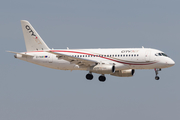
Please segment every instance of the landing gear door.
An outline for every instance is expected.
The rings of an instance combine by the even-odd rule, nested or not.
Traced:
[[[150,61],[151,53],[151,51],[146,51],[145,54],[145,59],[147,62]]]

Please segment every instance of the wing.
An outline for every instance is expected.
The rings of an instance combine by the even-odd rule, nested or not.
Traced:
[[[58,52],[46,51],[47,52],[55,55],[59,58],[57,59],[62,59],[68,61],[72,64],[75,64],[81,66],[79,67],[84,67],[82,66],[86,67],[95,65],[99,62],[95,61],[86,59],[77,57],[75,57],[61,53]]]

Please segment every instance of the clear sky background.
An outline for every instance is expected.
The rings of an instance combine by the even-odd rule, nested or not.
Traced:
[[[62,0],[53,0],[49,1],[43,0],[2,0],[0,6],[0,50],[1,54],[0,71],[0,120],[121,120],[180,120],[180,79],[179,75],[180,63],[179,51],[180,37],[180,0]],[[127,78],[117,77],[107,75],[107,81],[103,83],[98,81],[98,74],[94,74],[94,79],[91,81],[86,80],[85,75],[89,72],[85,71],[64,71],[47,68],[36,65],[13,58],[13,54],[5,52],[6,50],[21,52],[26,50],[20,22],[23,19],[30,22],[50,48],[55,48],[64,49],[67,47],[75,49],[76,48],[134,48],[141,47],[158,49],[163,51],[171,57],[176,62],[175,66],[163,70],[159,73],[160,79],[159,81],[154,80],[155,74],[154,70],[136,70],[134,77]]]

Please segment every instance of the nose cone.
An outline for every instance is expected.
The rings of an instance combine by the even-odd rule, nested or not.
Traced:
[[[171,60],[170,58],[167,62],[168,66],[170,67],[176,64],[175,63],[172,59]]]

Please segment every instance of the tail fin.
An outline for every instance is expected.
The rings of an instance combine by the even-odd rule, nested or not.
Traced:
[[[24,36],[25,42],[26,47],[27,51],[32,51],[45,50],[49,50],[49,48],[39,35],[28,21],[24,20],[21,20],[21,23]]]

